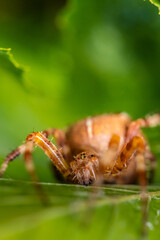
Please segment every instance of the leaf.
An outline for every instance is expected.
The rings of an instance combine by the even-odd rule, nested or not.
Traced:
[[[15,181],[10,179],[0,179],[0,224],[1,240],[6,239],[42,239],[46,236],[56,239],[84,239],[116,239],[118,235],[122,239],[136,239],[140,237],[141,223],[140,196],[138,188],[134,186],[105,186],[100,188],[75,185],[61,184],[55,184],[47,183],[41,184],[50,198],[52,205],[48,207],[42,206],[38,198],[35,194],[32,184],[28,182]],[[149,194],[151,198],[149,205],[150,212],[148,225],[149,229],[149,234],[154,240],[154,235],[158,234],[159,230],[159,224],[160,218],[159,213],[160,193],[160,187],[151,187]],[[95,189],[98,193],[95,195]]]
[[[159,11],[159,15],[160,13],[160,0],[149,0],[151,3],[158,7]]]
[[[20,84],[24,83],[23,82],[23,75],[24,71],[25,71],[23,67],[22,67],[17,63],[13,57],[12,53],[11,52],[11,48],[0,48],[0,67],[5,69],[5,70],[10,72],[16,76],[19,81]]]

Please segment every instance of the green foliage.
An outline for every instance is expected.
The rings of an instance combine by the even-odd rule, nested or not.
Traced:
[[[14,59],[12,53],[11,55],[11,50],[10,48],[6,49],[4,48],[0,48],[0,54],[1,60],[0,65],[1,63],[1,68],[7,68],[7,71],[14,72],[16,74],[17,78],[21,78],[20,77],[22,78],[23,68],[19,66],[19,65]]]
[[[160,1],[158,0],[150,0],[150,2],[159,8],[159,12],[160,10]]]
[[[2,0],[3,4],[0,8],[0,47],[12,47],[13,57],[9,49],[0,48],[0,151],[1,163],[7,153],[22,143],[30,132],[39,131],[51,127],[65,127],[82,117],[107,112],[117,112],[126,111],[134,118],[141,117],[150,112],[155,112],[159,110],[160,97],[159,92],[160,87],[159,74],[160,38],[159,32],[160,20],[155,8],[148,2],[136,0],[117,0],[113,1],[109,0],[96,1],[73,0],[66,4],[62,1],[56,1],[52,3],[40,1],[38,7],[36,1],[23,1],[23,7],[20,0],[16,0],[16,9],[15,3],[9,0]],[[0,229],[1,239],[43,239],[51,236],[57,239],[115,239],[119,238],[128,239],[136,239],[140,236],[141,222],[141,215],[139,193],[136,186],[110,186],[102,188],[94,203],[93,209],[88,214],[86,210],[90,195],[90,188],[68,185],[48,184],[55,181],[50,170],[47,158],[42,151],[37,149],[33,156],[40,181],[45,182],[44,187],[52,202],[52,206],[45,208],[40,204],[31,184],[21,181],[29,179],[21,157],[9,166],[4,177],[9,179],[0,181],[0,212],[1,222]],[[148,225],[150,239],[156,239],[159,233],[159,188],[151,186],[150,190],[155,193],[150,193],[149,216]],[[159,160],[159,139],[159,128],[144,130],[149,140],[152,149]],[[158,166],[153,185],[160,183],[159,176],[160,170]],[[22,180],[17,182],[9,180],[10,178]],[[150,1],[158,6],[158,1]]]
[[[0,194],[1,198],[0,211],[1,215],[0,226],[1,238],[2,240],[9,239],[43,239],[47,236],[56,239],[72,239],[76,240],[83,239],[117,239],[118,236],[124,239],[140,239],[141,231],[141,226],[140,195],[137,187],[133,186],[107,186],[100,189],[93,187],[88,187],[72,185],[56,184],[42,184],[43,188],[50,198],[51,205],[47,207],[42,206],[34,192],[33,187],[30,183],[10,180],[0,180]],[[160,192],[160,188],[156,187],[152,187],[149,194],[151,198],[149,204],[150,216],[147,224],[149,229],[149,235],[151,239],[156,239],[159,234],[159,227],[160,218],[159,214]],[[95,189],[97,193],[95,194]]]

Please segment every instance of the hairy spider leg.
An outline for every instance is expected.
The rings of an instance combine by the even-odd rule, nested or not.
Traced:
[[[146,167],[144,155],[146,145],[143,138],[139,136],[134,136],[129,142],[125,144],[120,154],[117,159],[113,168],[110,174],[112,175],[116,175],[120,172],[127,168],[130,160],[134,155],[135,158],[137,171],[139,184],[141,188],[141,194],[142,214],[142,234],[144,237],[147,233],[147,228],[146,224],[148,216],[148,199],[146,185],[147,187]]]
[[[147,117],[143,119],[139,119],[135,121],[131,122],[131,124],[129,126],[127,131],[126,142],[128,142],[135,136],[143,136],[143,133],[142,133],[140,128],[145,127],[154,127],[160,125],[160,114],[152,114],[154,115],[147,116]],[[152,171],[153,172],[156,166],[156,163],[154,155],[151,153],[149,145],[146,143],[144,155],[145,159],[149,159],[150,161],[150,167]],[[140,184],[143,185],[145,184]]]
[[[121,152],[117,158],[113,168],[111,172],[111,175],[116,175],[122,170],[127,168],[130,160],[133,155],[136,154],[136,158],[138,155],[142,155],[144,159],[144,155],[145,145],[143,138],[139,136],[134,136],[129,142],[124,145]],[[141,185],[145,185],[146,181],[145,181],[142,179],[140,179],[140,183]],[[143,176],[145,175],[141,173],[143,173],[145,169],[136,169],[141,171],[142,172],[138,175],[143,175]]]
[[[63,157],[61,153],[54,144],[45,137],[42,133],[38,132],[36,132],[29,134],[27,137],[26,142],[31,142],[40,147],[51,160],[55,166],[63,176],[65,178],[67,178],[68,177],[70,173],[70,169],[68,164]]]
[[[146,193],[147,193],[146,187],[147,185],[146,175],[146,171],[144,170],[146,167],[146,165],[143,158],[139,156],[136,157],[137,167],[137,172],[139,172],[138,177],[139,175],[139,182],[141,187],[142,195],[141,199],[142,205],[142,226],[143,226],[142,230],[142,234],[143,236],[147,235],[147,225],[146,225],[148,217],[148,207],[149,199]],[[147,116],[143,119],[139,119],[135,121],[131,122],[131,123],[128,129],[126,141],[129,141],[133,136],[141,134],[141,132],[140,128],[143,127],[154,127],[160,125],[160,114],[152,114],[154,115]],[[150,148],[148,144],[146,144],[145,156],[144,156],[146,160],[149,159],[151,171],[151,175],[153,173],[156,166],[156,163],[154,155],[151,153]],[[149,176],[152,177],[152,176],[153,175]]]
[[[35,188],[39,197],[43,204],[44,205],[49,205],[49,200],[47,195],[44,191],[42,187],[39,183],[39,180],[37,175],[35,169],[32,159],[32,153],[34,145],[34,143],[32,142],[28,142],[26,141],[24,156],[24,161],[26,168],[27,169],[30,176],[33,182]]]
[[[5,171],[8,166],[9,162],[13,161],[15,158],[19,156],[19,155],[24,153],[26,148],[26,144],[24,144],[18,147],[18,148],[14,150],[6,156],[6,157],[1,166],[0,173],[0,178],[2,177]]]
[[[139,119],[135,121],[131,122],[127,131],[127,135],[126,142],[127,142],[131,139],[132,139],[133,136],[139,135],[140,131],[140,128],[145,127],[154,127],[160,125],[160,114],[153,114],[155,115],[147,116],[147,117],[143,119]]]
[[[24,153],[24,161],[27,169],[31,177],[35,184],[35,186],[41,199],[43,203],[47,203],[47,199],[41,187],[38,183],[38,177],[37,177],[33,162],[32,161],[32,157],[31,155],[34,144],[40,147],[51,160],[55,166],[60,172],[63,176],[65,178],[69,177],[70,173],[70,169],[68,164],[67,163],[64,159],[61,153],[52,142],[49,141],[43,134],[39,132],[35,132],[28,135],[25,144],[20,146],[15,150],[8,155],[4,161],[0,170],[0,177],[2,177],[2,176],[5,171],[7,167],[9,162],[13,160],[18,156],[23,153]]]
[[[46,195],[40,185],[36,184],[38,183],[38,178],[35,172],[33,163],[29,161],[28,162],[29,158],[28,152],[31,151],[32,151],[32,145],[34,144],[23,144],[9,154],[8,154],[1,167],[0,172],[0,176],[1,178],[5,171],[8,166],[9,162],[13,161],[15,158],[19,156],[19,155],[24,153],[25,156],[24,157],[26,165],[27,168],[33,181],[37,192],[43,204],[46,205],[48,204],[48,200]]]
[[[3,175],[7,167],[9,162],[13,161],[16,157],[23,153],[28,152],[24,155],[29,155],[31,152],[33,148],[32,143],[33,144],[34,144],[38,145],[45,153],[51,160],[56,167],[61,173],[64,177],[67,177],[69,174],[69,166],[65,160],[64,159],[61,153],[52,142],[49,141],[42,133],[38,132],[34,132],[34,133],[29,134],[26,139],[26,143],[20,146],[9,154],[7,156],[2,164],[0,171],[0,178]],[[50,130],[45,130],[44,133],[46,134],[47,138],[50,134],[53,134],[53,132],[51,133]],[[60,143],[58,140],[58,144],[60,145]],[[30,141],[32,144],[28,144]],[[62,147],[62,143],[61,141],[61,145]],[[30,159],[29,156],[28,159]],[[31,162],[31,161],[32,160],[28,161]],[[34,177],[35,179],[37,178],[35,177]]]
[[[133,138],[131,137],[138,135],[142,136],[143,134],[140,128],[144,127],[154,127],[160,125],[160,114],[156,114],[148,116],[147,117],[143,119],[139,119],[135,121],[131,122],[131,123],[128,128],[127,132],[126,141],[127,142]],[[149,174],[148,178],[150,181],[153,177],[153,174],[156,167],[156,161],[155,157],[150,150],[150,148],[148,144],[146,144],[145,155],[146,164],[148,163],[149,170]]]
[[[33,182],[34,182],[36,190],[37,190],[39,196],[43,203],[48,203],[49,201],[47,196],[44,192],[40,185],[37,183],[39,182],[38,179],[34,166],[32,159],[32,155],[33,145],[34,145],[32,141],[30,141],[26,143],[26,150],[24,156],[25,164],[28,171]],[[65,136],[63,131],[59,129],[51,128],[53,129],[48,129],[43,131],[42,134],[43,135],[47,138],[51,135],[53,135],[59,148],[65,146]]]
[[[70,149],[67,144],[66,140],[66,136],[64,131],[60,129],[56,128],[52,128],[42,131],[42,133],[47,139],[49,136],[53,136],[55,139],[57,146],[57,147],[61,152],[65,159],[65,160],[69,161],[69,160],[71,157]]]
[[[58,148],[63,147],[66,143],[66,139],[65,134],[61,129],[55,128],[52,128],[42,131],[42,134],[47,138],[50,136],[54,136],[55,139],[58,146]]]

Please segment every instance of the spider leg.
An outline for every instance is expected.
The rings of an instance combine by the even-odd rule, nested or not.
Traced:
[[[28,173],[29,173],[32,180],[35,188],[39,197],[43,204],[43,205],[47,205],[49,204],[49,200],[47,195],[44,191],[42,187],[39,183],[39,180],[37,175],[35,169],[32,159],[32,153],[34,145],[33,142],[26,142],[25,147],[24,157],[24,161],[27,171],[28,169]]]
[[[24,153],[26,148],[26,144],[24,144],[20,146],[9,154],[7,155],[4,161],[1,166],[0,173],[0,178],[2,177],[5,171],[8,166],[9,162],[13,161],[15,158]]]
[[[135,121],[131,122],[128,128],[126,138],[126,142],[130,141],[135,135],[143,137],[143,133],[140,128],[143,127],[154,127],[160,125],[160,114],[155,114],[153,115],[149,115],[145,118],[143,119],[139,119]],[[147,142],[146,142],[145,157],[145,159],[148,165],[149,169],[149,178],[150,182],[152,180],[154,171],[156,167],[156,161],[155,157],[152,152],[151,153],[150,147]]]
[[[146,165],[144,161],[144,158],[136,156],[137,168],[137,172],[141,173],[137,175],[139,176],[139,181],[141,188],[142,194],[141,198],[142,208],[142,234],[144,237],[147,233],[147,228],[146,224],[148,216],[148,203],[149,199],[148,199],[146,187],[147,183],[146,177],[146,173],[145,171]],[[137,135],[141,136],[143,135],[140,129],[142,127],[154,127],[160,125],[160,114],[156,114],[148,116],[144,119],[139,119],[131,123],[129,126],[127,134],[126,141],[129,141],[133,136]],[[144,154],[145,160],[149,159],[151,178],[153,173],[156,165],[155,157],[154,156],[151,152],[148,144],[146,143],[145,156]]]
[[[129,142],[125,144],[121,152],[118,157],[112,170],[110,173],[112,175],[116,175],[120,172],[127,168],[130,160],[133,156],[135,158],[136,164],[136,169],[138,176],[138,181],[141,188],[141,194],[142,214],[142,234],[144,237],[147,233],[147,228],[146,224],[148,216],[148,199],[146,186],[147,186],[146,168],[145,157],[145,151],[146,145],[143,138],[139,136],[134,136]]]
[[[146,237],[147,233],[147,226],[148,214],[148,210],[149,198],[147,194],[147,183],[146,170],[146,166],[145,159],[144,155],[139,153],[135,158],[136,162],[136,166],[138,175],[138,178],[139,184],[141,188],[141,197],[140,195],[141,202],[142,220],[142,227],[141,231],[142,237]]]
[[[33,143],[41,148],[45,153],[51,160],[55,166],[59,171],[66,179],[70,173],[70,169],[68,164],[63,157],[61,153],[54,144],[45,137],[42,133],[38,132],[33,132],[35,133],[32,133],[27,136],[26,143]]]
[[[52,128],[42,131],[42,134],[47,138],[50,136],[54,136],[55,139],[58,146],[58,148],[59,148],[63,147],[66,143],[66,139],[64,131],[60,130],[62,129],[55,128]]]
[[[47,139],[49,136],[53,136],[54,137],[57,144],[57,148],[59,149],[66,160],[69,160],[71,157],[70,149],[67,144],[66,141],[66,136],[63,130],[56,128],[53,128],[49,129],[42,131],[42,133]]]
[[[13,160],[18,156],[21,154],[25,153],[25,159],[27,159],[27,155],[28,155],[31,153],[33,146],[32,147],[33,144],[39,146],[51,160],[55,166],[65,178],[66,177],[69,175],[69,166],[63,157],[61,153],[54,144],[47,139],[42,133],[38,132],[34,132],[34,133],[29,134],[26,139],[26,144],[24,144],[20,146],[15,150],[9,154],[8,154],[6,158],[2,164],[0,171],[0,177],[2,177],[2,176],[5,171],[7,167],[9,162]],[[29,161],[29,160],[24,162],[31,162],[31,160]],[[30,167],[26,167],[29,169],[30,169]],[[28,159],[32,159],[30,158],[28,157]]]
[[[27,136],[26,143],[22,145],[8,155],[2,164],[0,171],[0,176],[1,178],[6,169],[8,165],[8,163],[15,159],[19,155],[24,153],[24,161],[27,169],[31,177],[35,184],[35,186],[44,204],[45,203],[47,202],[46,196],[38,183],[38,178],[36,174],[31,155],[32,154],[32,150],[34,146],[35,145],[39,146],[51,160],[55,166],[60,172],[63,176],[65,178],[71,177],[70,176],[70,170],[69,166],[63,157],[61,153],[52,142],[49,141],[42,133],[38,132],[33,132],[35,133],[32,133]]]
[[[126,141],[128,142],[128,141],[133,138],[131,137],[141,134],[140,128],[143,127],[154,127],[160,125],[160,114],[156,114],[148,116],[147,117],[143,119],[139,119],[135,121],[131,122],[128,128]]]
[[[34,144],[27,144],[27,143],[20,146],[9,154],[8,154],[1,167],[0,172],[0,179],[8,166],[9,162],[13,161],[15,158],[19,156],[19,155],[24,153],[25,157],[24,158],[25,162],[24,160],[27,169],[30,174],[32,181],[33,179],[34,185],[39,196],[41,200],[44,205],[48,205],[48,203],[49,203],[46,195],[41,187],[38,183],[38,178],[35,171],[34,166],[31,160],[31,154],[33,146],[32,145]]]
[[[142,137],[138,136],[134,136],[129,142],[125,144],[121,152],[117,158],[115,163],[111,171],[112,176],[113,175],[116,175],[121,171],[127,168],[129,163],[129,161],[134,154],[136,154],[136,156],[141,155],[143,155],[144,157],[145,143]],[[142,182],[142,180],[139,181]],[[141,172],[140,175],[142,174]]]

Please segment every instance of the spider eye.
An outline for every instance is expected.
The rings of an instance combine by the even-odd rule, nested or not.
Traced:
[[[81,156],[82,159],[85,159],[86,158],[86,154],[84,153],[82,153]]]

